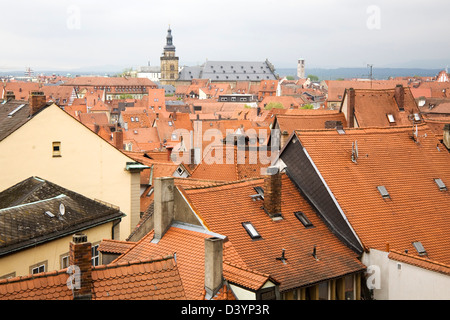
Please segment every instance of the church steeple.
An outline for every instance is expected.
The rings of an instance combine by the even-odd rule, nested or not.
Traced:
[[[168,33],[166,37],[166,46],[164,46],[164,51],[175,51],[175,46],[173,44],[173,37],[172,37],[170,25],[169,26]]]
[[[163,54],[160,59],[161,61],[161,81],[160,79],[161,84],[169,84],[173,85],[179,77],[179,58],[175,56],[175,47],[173,44],[173,40],[170,26],[169,24],[168,32],[166,38],[166,45],[164,46],[164,50]]]

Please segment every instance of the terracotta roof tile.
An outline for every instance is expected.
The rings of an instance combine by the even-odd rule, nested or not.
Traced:
[[[92,300],[99,300],[112,299],[116,300],[147,299],[169,300],[186,298],[176,262],[172,256],[161,256],[125,264],[113,264],[94,267],[92,271]],[[73,299],[72,290],[68,288],[66,283],[69,276],[64,269],[57,272],[48,272],[37,275],[0,280],[0,300],[69,300]]]
[[[410,264],[415,266],[436,272],[438,272],[446,275],[450,275],[450,265],[446,264],[438,263],[440,262],[433,261],[425,257],[419,257],[412,255],[395,251],[390,251],[388,255],[389,259]]]
[[[450,204],[449,191],[440,191],[434,179],[439,178],[448,186],[450,182],[450,154],[425,124],[417,125],[417,138],[413,139],[413,127],[368,128],[346,129],[346,134],[339,134],[334,131],[296,130],[296,135],[318,169],[358,236],[366,247],[384,250],[387,241],[393,250],[415,252],[412,242],[421,241],[428,253],[429,259],[450,265],[450,252],[447,248],[446,241],[450,236],[450,220],[448,208]],[[351,161],[352,145],[357,140],[359,157],[356,164]],[[390,195],[390,199],[384,199],[377,190],[377,186],[385,186]]]
[[[226,235],[240,257],[245,263],[246,268],[265,274],[269,274],[280,282],[280,291],[287,290],[332,278],[348,273],[361,271],[365,268],[358,260],[356,254],[346,247],[330,232],[307,202],[299,193],[291,181],[283,174],[282,183],[282,214],[284,219],[280,221],[273,221],[261,207],[262,201],[253,201],[250,196],[256,193],[253,187],[264,186],[264,179],[257,179],[226,184],[221,186],[206,188],[196,188],[183,191],[191,206],[207,227],[212,231]],[[250,221],[261,235],[262,239],[258,240],[252,240],[243,227],[242,222]],[[314,228],[306,229],[294,215],[296,211],[303,211],[313,223]],[[282,249],[286,249],[287,264],[283,264],[275,258],[281,257]],[[315,260],[311,255],[314,244],[317,246],[319,261]]]

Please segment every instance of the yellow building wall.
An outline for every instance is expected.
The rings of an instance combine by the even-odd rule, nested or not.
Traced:
[[[61,270],[60,259],[61,255],[67,254],[69,251],[69,244],[72,240],[72,234],[61,238],[16,252],[1,258],[0,263],[0,277],[15,272],[17,276],[29,275],[30,266],[46,261],[47,263],[47,267],[46,271]],[[88,241],[92,243],[92,245],[98,244],[103,239],[111,238],[111,233],[113,222],[109,222],[102,225],[89,229],[83,231],[87,236]]]
[[[23,180],[33,176],[37,176],[93,199],[98,199],[119,207],[126,216],[122,220],[120,227],[120,240],[125,240],[133,229],[139,218],[140,210],[136,204],[139,200],[139,188],[131,188],[139,178],[139,172],[131,173],[125,170],[127,162],[134,161],[118,150],[57,106],[53,105],[43,110],[20,128],[0,142],[0,191],[10,187]],[[53,157],[52,142],[61,142],[61,157]]]

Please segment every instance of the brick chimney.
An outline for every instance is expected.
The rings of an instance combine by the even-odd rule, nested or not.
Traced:
[[[355,90],[352,88],[351,88],[347,90],[347,96],[348,94],[347,100],[348,98],[347,105],[347,126],[350,128],[354,127],[355,104]]]
[[[122,130],[118,130],[113,133],[114,139],[114,145],[117,149],[121,150],[125,149],[123,147],[123,132]]]
[[[446,147],[446,148],[450,150],[450,124],[445,124],[443,130],[443,143]]]
[[[156,242],[159,241],[170,226],[174,218],[174,177],[157,177],[154,182],[154,239]]]
[[[29,105],[31,113],[31,115],[33,115],[39,111],[40,109],[46,105],[46,97],[43,92],[39,91],[31,91],[29,97]]]
[[[282,188],[281,179],[281,175],[277,167],[268,167],[264,181],[264,209],[267,214],[272,218],[281,217],[281,186]]]
[[[13,91],[7,91],[5,95],[4,100],[8,101],[11,100],[15,100],[15,95]]]
[[[395,96],[394,96],[397,103],[398,107],[400,111],[404,111],[404,100],[405,94],[404,87],[400,84],[395,87]]]
[[[204,279],[205,283],[206,299],[211,299],[219,290],[223,284],[223,239],[216,237],[212,237],[210,238],[205,238],[205,275]]]
[[[73,235],[73,238],[69,246],[69,264],[75,266],[79,267],[80,277],[80,287],[73,287],[73,296],[74,300],[90,300],[92,296],[92,264],[91,257],[92,259],[91,243],[87,241],[87,236],[84,234],[78,234]]]

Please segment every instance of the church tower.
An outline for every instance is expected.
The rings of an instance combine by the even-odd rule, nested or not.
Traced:
[[[171,32],[170,25],[169,26],[168,33],[166,39],[166,44],[164,47],[164,51],[160,59],[161,63],[161,84],[165,85],[169,84],[174,85],[179,76],[178,67],[179,69],[179,58],[175,56],[175,47],[173,44],[173,40]]]

